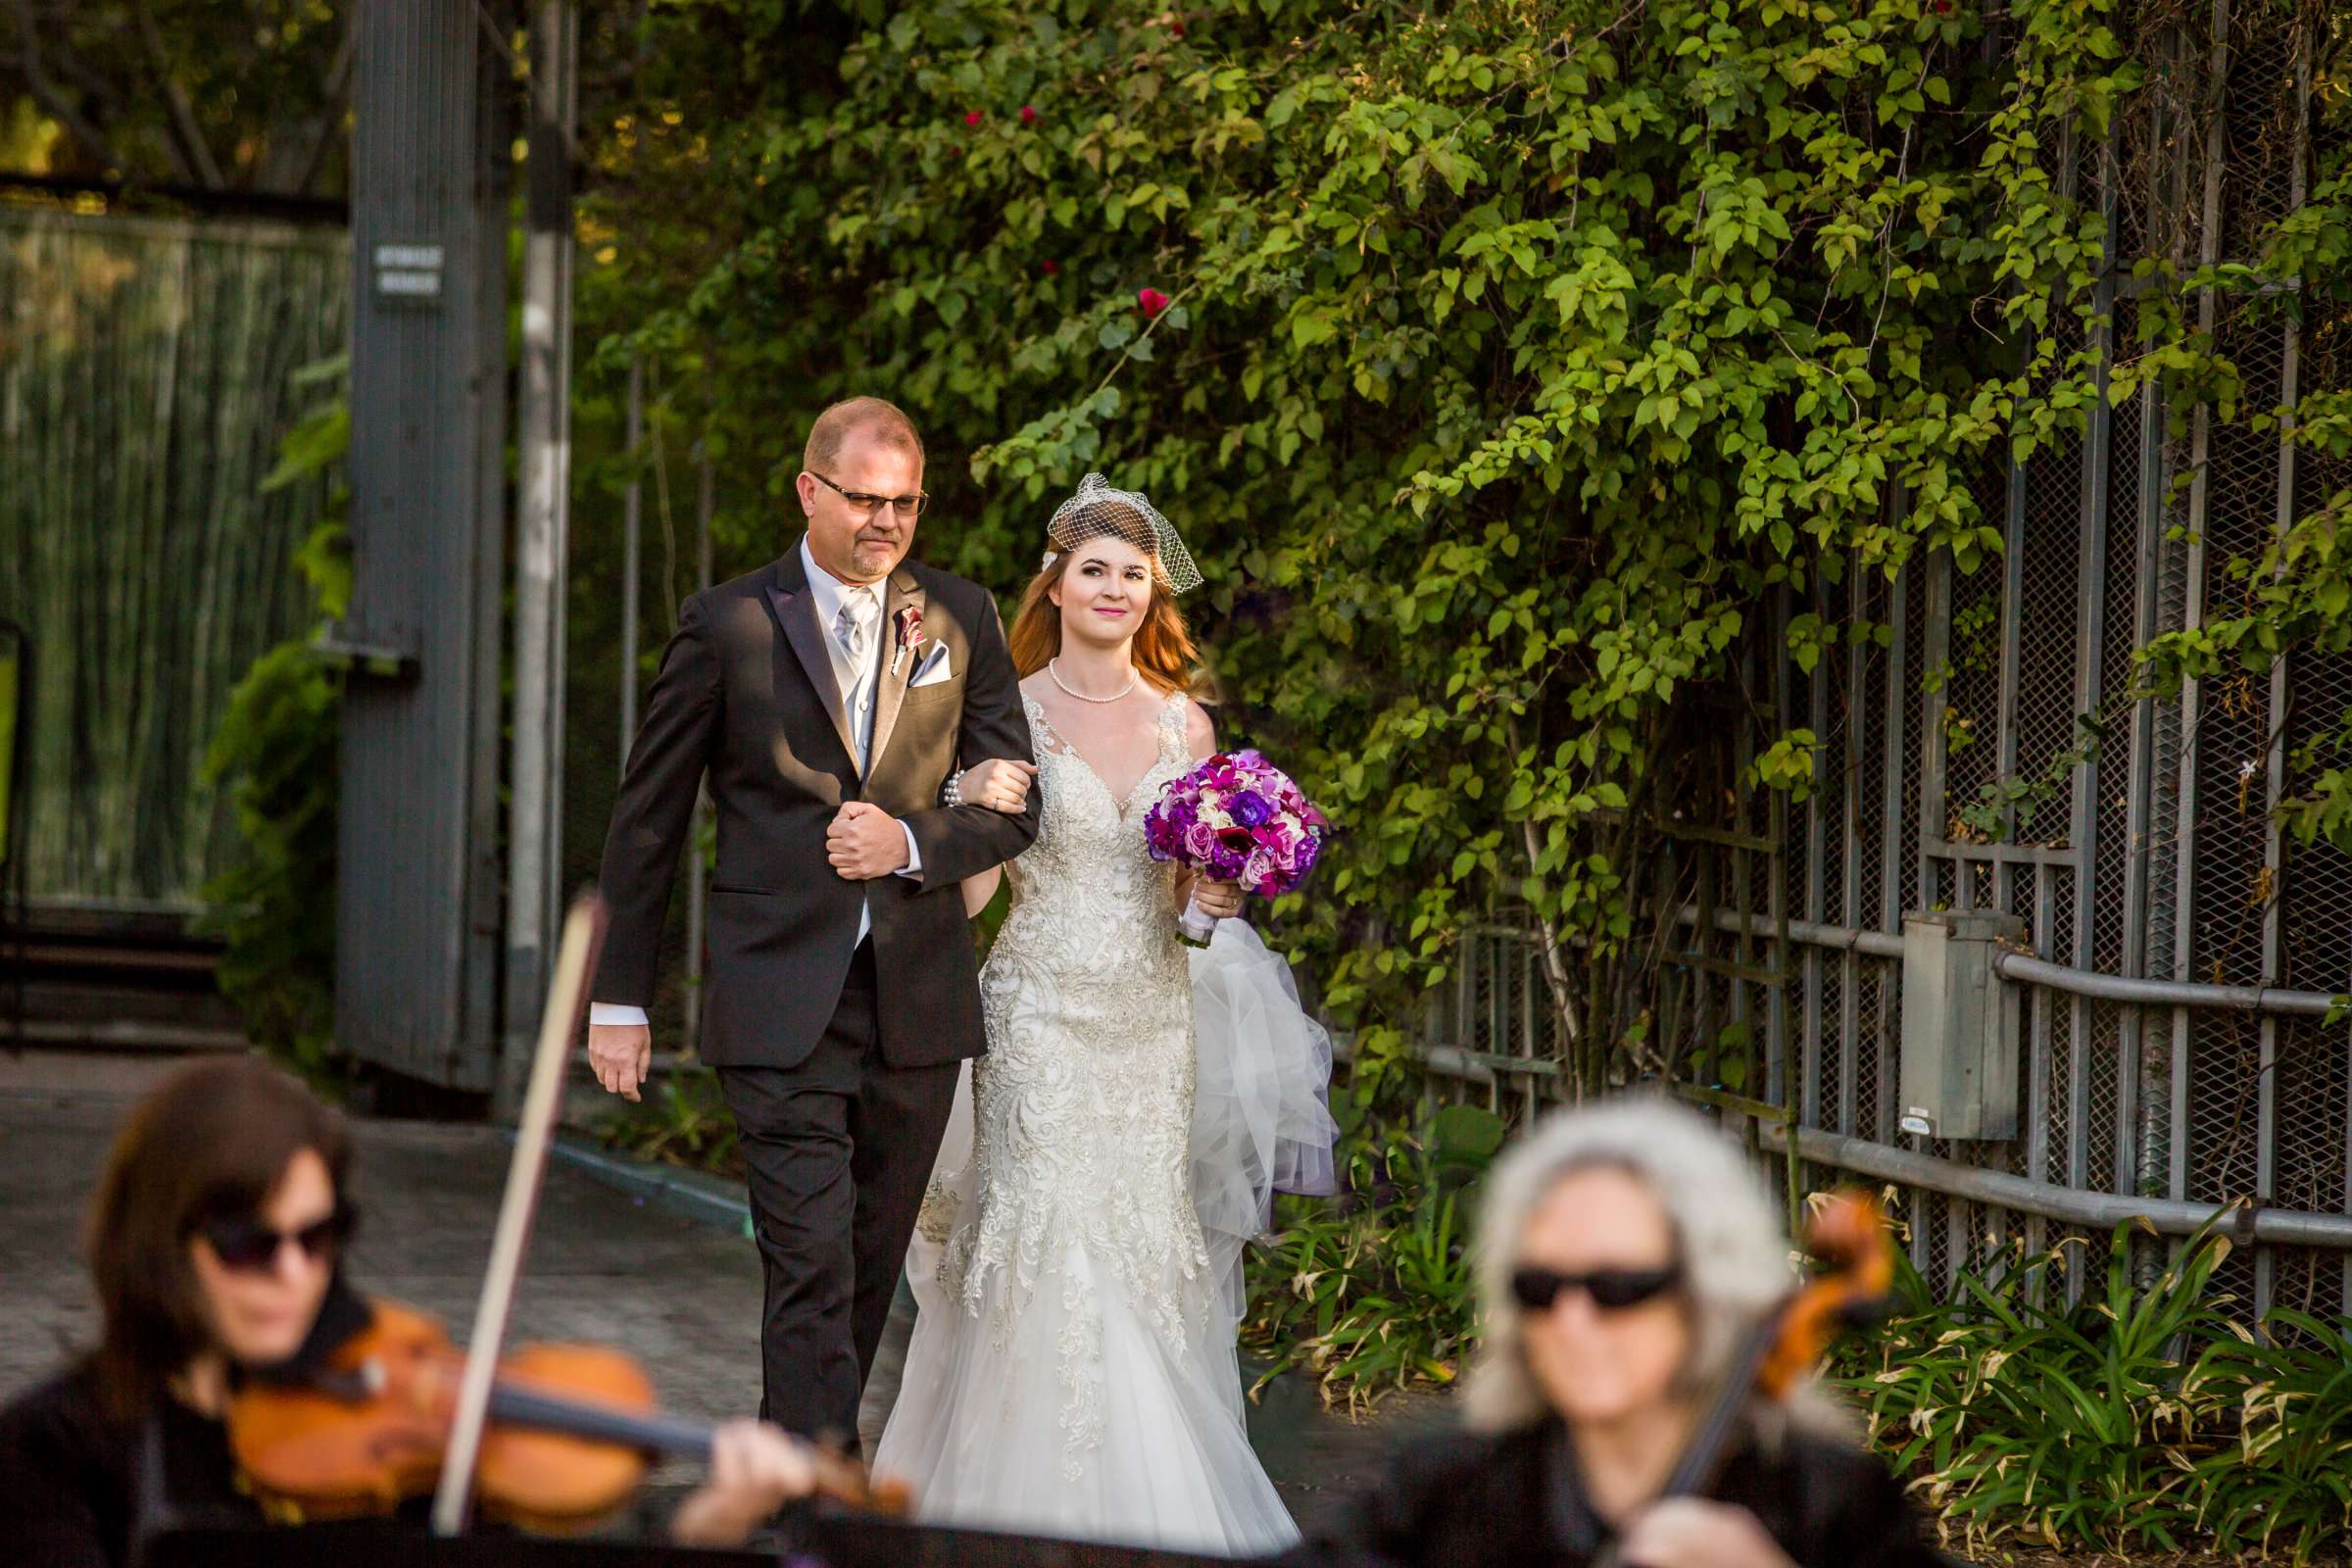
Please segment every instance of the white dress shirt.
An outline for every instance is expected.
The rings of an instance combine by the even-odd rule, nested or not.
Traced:
[[[883,599],[885,583],[869,585],[868,591],[875,595],[874,649],[861,667],[854,663],[835,631],[851,587],[815,563],[805,535],[798,548],[819,626],[832,659],[836,684],[856,749],[860,775],[869,772],[876,702],[883,663],[891,642]],[[649,1021],[643,1006],[592,1002],[589,1020],[592,1025],[644,1025]],[[908,826],[899,823],[906,838],[908,862],[895,874],[913,879],[921,876],[920,851]],[[861,904],[857,943],[864,942],[871,929],[870,907]]]

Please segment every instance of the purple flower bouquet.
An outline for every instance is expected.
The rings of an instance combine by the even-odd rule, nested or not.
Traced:
[[[1166,787],[1146,817],[1148,851],[1154,858],[1190,866],[1214,881],[1238,883],[1246,893],[1271,898],[1299,887],[1317,859],[1329,821],[1293,781],[1253,749],[1214,755]],[[1214,926],[1187,910],[1185,933],[1204,943]]]

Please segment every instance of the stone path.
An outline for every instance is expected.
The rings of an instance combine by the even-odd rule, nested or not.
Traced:
[[[510,1339],[594,1341],[621,1346],[643,1362],[669,1409],[708,1420],[752,1412],[760,1395],[755,1334],[760,1299],[759,1261],[745,1239],[631,1197],[561,1163],[551,1168]],[[0,1054],[0,1399],[8,1398],[91,1339],[95,1326],[76,1237],[109,1138],[129,1101],[161,1068],[140,1059]],[[468,1331],[511,1148],[495,1128],[377,1120],[358,1122],[360,1230],[350,1264],[357,1284],[439,1314],[461,1337]],[[1250,1414],[1251,1442],[1303,1527],[1374,1480],[1388,1446],[1399,1433],[1444,1419],[1443,1399],[1392,1400],[1381,1418],[1359,1426],[1321,1410],[1309,1384],[1289,1378],[1270,1388]],[[685,1483],[688,1473],[665,1468],[658,1495]]]

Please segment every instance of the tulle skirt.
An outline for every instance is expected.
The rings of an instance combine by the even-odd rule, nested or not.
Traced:
[[[1248,1444],[1235,1344],[1243,1298],[1243,1246],[1266,1226],[1273,1191],[1331,1192],[1333,1126],[1325,1102],[1331,1061],[1329,1038],[1300,1009],[1287,970],[1245,922],[1228,919],[1191,959],[1198,1078],[1189,1143],[1191,1195],[1211,1261],[1208,1269],[1171,1267],[1142,1291],[1088,1248],[1082,1225],[1062,1226],[1033,1281],[1001,1267],[983,1271],[955,1298],[939,1279],[944,1249],[974,1190],[968,1063],[906,1264],[918,1310],[897,1401],[874,1455],[875,1473],[910,1482],[921,1519],[1123,1544],[1244,1556],[1273,1553],[1296,1542],[1298,1533]],[[1167,1303],[1176,1303],[1183,1333],[1167,1333]],[[1073,1398],[1074,1376],[1093,1384]]]

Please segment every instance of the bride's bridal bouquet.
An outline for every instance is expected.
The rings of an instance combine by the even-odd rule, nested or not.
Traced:
[[[1214,755],[1166,787],[1146,817],[1148,852],[1155,858],[1187,865],[1214,881],[1237,883],[1246,893],[1271,898],[1300,887],[1318,858],[1329,821],[1293,780],[1253,749]],[[1183,919],[1186,934],[1200,942],[1209,941],[1215,922],[1190,908]]]

